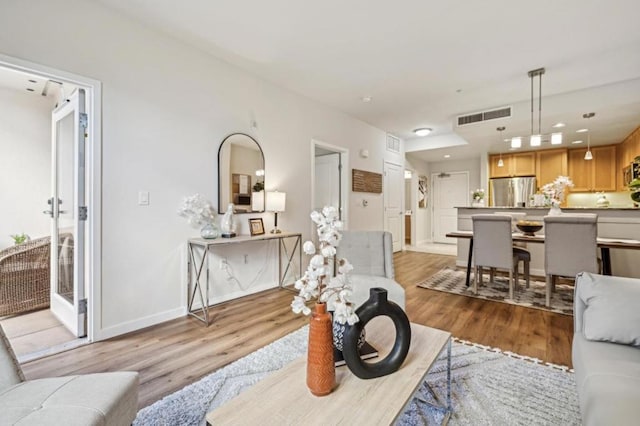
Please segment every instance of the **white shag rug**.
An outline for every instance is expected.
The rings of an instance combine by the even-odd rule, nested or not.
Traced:
[[[454,341],[452,348],[452,391],[453,413],[449,424],[470,425],[581,425],[574,375],[567,368],[542,364],[537,360],[462,341]],[[251,386],[273,371],[277,370],[306,352],[308,327],[304,327],[270,344],[139,411],[133,425],[204,425],[206,414]],[[397,423],[404,425],[439,424],[443,414],[415,398]],[[446,350],[425,379],[443,400],[446,393]],[[428,401],[434,400],[423,386],[419,391],[420,397]]]

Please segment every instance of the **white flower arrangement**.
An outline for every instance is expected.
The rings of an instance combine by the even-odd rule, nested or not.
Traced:
[[[474,201],[480,201],[484,199],[485,194],[485,190],[481,188],[480,189],[476,189],[476,190],[471,192]]]
[[[566,176],[558,176],[553,182],[543,185],[541,188],[542,193],[545,195],[545,203],[555,207],[559,207],[564,200],[565,194],[565,189],[568,187],[573,187],[574,185],[570,178]]]
[[[194,227],[201,226],[208,223],[212,223],[216,219],[217,215],[210,203],[200,194],[195,194],[184,198],[180,207],[177,212],[180,216],[185,217],[190,225]]]
[[[334,320],[341,324],[347,323],[351,325],[355,324],[359,319],[350,300],[352,290],[348,273],[354,268],[346,259],[339,259],[337,275],[332,278],[330,260],[335,256],[337,247],[341,239],[342,222],[338,218],[337,210],[333,207],[329,206],[323,208],[322,213],[315,211],[311,212],[311,219],[317,224],[319,240],[319,248],[312,241],[306,241],[303,246],[303,251],[308,255],[312,256],[307,269],[304,274],[295,284],[295,288],[299,291],[299,295],[294,297],[291,306],[294,313],[310,314],[312,309],[307,305],[310,301],[319,302],[333,301],[335,309],[333,316]]]

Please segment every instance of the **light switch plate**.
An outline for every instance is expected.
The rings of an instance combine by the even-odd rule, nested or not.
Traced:
[[[139,191],[138,196],[138,204],[141,206],[145,206],[149,205],[149,191]]]

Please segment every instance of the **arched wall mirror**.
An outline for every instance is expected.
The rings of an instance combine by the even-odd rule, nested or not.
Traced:
[[[255,139],[245,134],[235,133],[226,137],[220,146],[218,154],[218,209],[221,214],[225,212],[229,203],[233,203],[235,212],[242,213],[260,212],[264,211],[264,157],[261,147]]]

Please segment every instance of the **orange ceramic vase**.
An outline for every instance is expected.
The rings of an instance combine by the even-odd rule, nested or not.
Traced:
[[[307,368],[307,385],[311,393],[316,396],[325,396],[332,392],[335,385],[335,368],[333,350],[332,320],[331,316],[327,311],[326,303],[316,303],[315,308],[310,321],[309,334]]]

